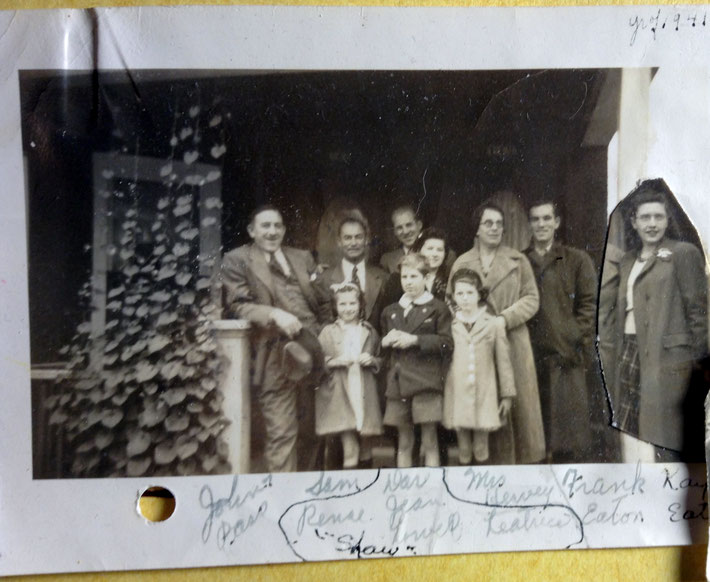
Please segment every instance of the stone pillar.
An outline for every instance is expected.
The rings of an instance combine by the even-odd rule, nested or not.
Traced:
[[[626,68],[622,70],[618,137],[618,196],[620,200],[628,194],[635,186],[637,181],[647,178],[647,169],[650,135],[649,97],[651,78],[651,68]]]
[[[223,410],[226,417],[231,423],[224,431],[223,436],[229,446],[229,461],[235,473],[248,473],[250,468],[250,435],[251,413],[249,366],[250,353],[248,331],[250,327],[249,322],[242,320],[219,320],[214,322],[218,342],[226,360],[220,385],[224,396]]]

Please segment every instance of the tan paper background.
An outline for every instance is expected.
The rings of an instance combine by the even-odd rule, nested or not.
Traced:
[[[14,576],[3,579],[9,582],[91,582],[99,580],[111,582],[223,582],[255,582],[272,581],[279,582],[363,580],[369,582],[434,580],[438,582],[499,580],[526,581],[598,580],[609,581],[704,581],[707,546],[691,546],[680,548],[589,550],[508,553],[405,558],[354,561],[153,571],[74,574],[38,576]],[[490,1],[474,0],[362,0],[358,1],[334,0],[280,0],[245,2],[185,0],[159,1],[137,0],[0,0],[0,9],[83,8],[101,6],[244,4],[315,5],[348,6],[356,5],[377,6],[527,6],[647,4],[651,1],[635,0],[622,2],[585,0],[575,1],[531,0],[527,1],[505,0]],[[152,511],[160,511],[160,501],[156,501]],[[673,2],[655,0],[654,3],[673,5]],[[685,0],[683,4],[699,4],[703,3]],[[134,511],[134,507],[127,507],[126,511]],[[43,551],[39,544],[36,551]]]

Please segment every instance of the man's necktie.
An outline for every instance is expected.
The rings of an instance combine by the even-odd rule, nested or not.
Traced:
[[[356,264],[353,268],[351,278],[351,282],[359,288],[361,288],[361,283],[358,274],[357,266]]]
[[[276,258],[274,253],[270,253],[269,267],[272,272],[273,273],[285,279],[288,279],[288,276]]]

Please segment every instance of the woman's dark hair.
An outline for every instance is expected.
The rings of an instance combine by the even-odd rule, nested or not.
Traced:
[[[673,208],[671,202],[674,198],[673,193],[662,178],[646,180],[638,184],[634,190],[624,199],[622,214],[624,222],[624,236],[627,249],[640,249],[642,245],[640,237],[630,222],[635,218],[640,206],[647,203],[659,203],[664,206],[668,220],[668,224],[665,234],[666,238],[677,239],[679,235]]]
[[[429,227],[424,229],[415,243],[412,250],[419,253],[427,240],[433,239],[443,241],[444,245],[444,258],[441,265],[437,268],[433,285],[431,290],[435,297],[442,299],[445,297],[450,265],[448,265],[446,260],[449,250],[449,244],[447,235],[443,230],[435,227]]]
[[[365,301],[364,294],[357,284],[346,282],[341,284],[331,285],[331,307],[333,314],[336,319],[338,318],[337,307],[337,296],[342,293],[349,292],[356,292],[359,304],[359,319],[365,319]]]
[[[481,220],[483,214],[486,209],[493,210],[499,213],[503,220],[503,224],[505,228],[505,215],[501,207],[496,204],[492,202],[484,202],[474,209],[471,220],[471,225],[474,231],[474,234],[477,233],[480,226]]]
[[[449,250],[449,242],[447,234],[441,229],[434,227],[427,227],[422,232],[413,246],[412,250],[421,254],[421,250],[427,240],[434,239],[443,241],[444,245],[444,260],[439,268],[440,272],[445,276],[448,277],[446,260]]]
[[[465,269],[460,269],[454,272],[451,279],[451,292],[452,304],[456,305],[453,299],[456,283],[463,282],[473,285],[477,290],[479,294],[479,302],[483,302],[486,301],[488,294],[488,289],[484,287],[480,276],[474,270],[463,268]]]
[[[428,227],[423,230],[411,249],[416,252],[420,252],[425,242],[431,239],[442,240],[444,244],[444,254],[448,253],[449,247],[448,237],[444,231],[435,227]]]

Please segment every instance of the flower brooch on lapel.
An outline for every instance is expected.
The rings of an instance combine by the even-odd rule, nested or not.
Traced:
[[[665,247],[659,248],[656,254],[657,258],[658,258],[665,261],[669,261],[673,253],[671,250]]]

